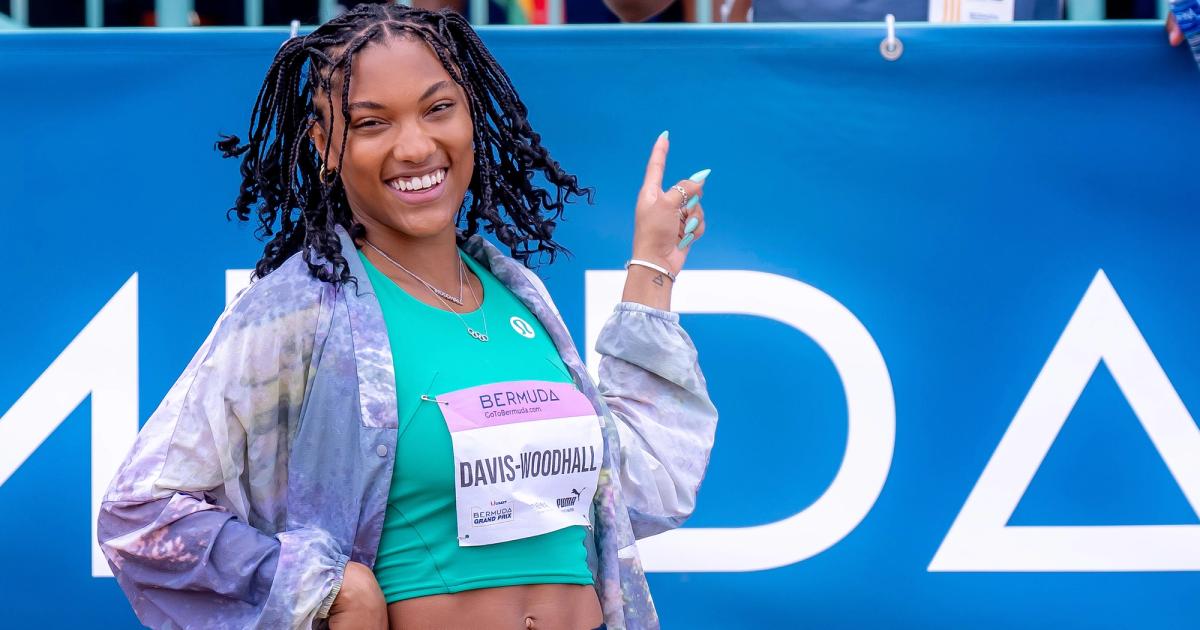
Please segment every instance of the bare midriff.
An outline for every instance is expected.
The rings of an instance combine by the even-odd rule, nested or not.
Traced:
[[[394,602],[388,605],[389,630],[474,630],[482,628],[493,630],[593,630],[603,623],[602,613],[595,589],[592,585],[560,584],[531,584],[478,589],[456,593],[425,596]]]

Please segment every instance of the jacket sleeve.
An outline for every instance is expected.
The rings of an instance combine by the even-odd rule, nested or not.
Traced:
[[[347,558],[330,535],[317,527],[282,530],[286,517],[288,434],[297,421],[303,398],[321,298],[311,300],[312,306],[297,307],[298,295],[278,296],[256,286],[268,282],[270,275],[246,288],[226,309],[201,347],[139,434],[101,504],[97,538],[112,570],[142,623],[155,628],[310,628],[336,597]]]
[[[680,526],[691,514],[708,463],[717,424],[717,410],[708,396],[706,382],[698,364],[698,353],[690,337],[679,325],[679,314],[632,302],[619,303],[598,336],[596,349],[600,357],[598,390],[616,420],[620,444],[620,476],[622,496],[628,507],[635,537],[643,538]]]

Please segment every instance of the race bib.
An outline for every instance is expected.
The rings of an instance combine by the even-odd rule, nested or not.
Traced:
[[[600,421],[587,398],[570,383],[539,381],[511,381],[469,388],[439,395],[435,398],[451,433],[454,455],[459,546],[479,546],[530,537],[574,525],[587,525],[603,453]]]

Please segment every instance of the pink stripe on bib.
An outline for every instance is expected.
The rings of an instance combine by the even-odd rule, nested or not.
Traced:
[[[539,381],[509,381],[463,389],[437,396],[449,429],[453,432],[525,422],[592,415],[596,413],[587,398],[570,383]]]

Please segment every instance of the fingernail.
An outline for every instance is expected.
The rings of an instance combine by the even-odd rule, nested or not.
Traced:
[[[696,183],[700,183],[704,182],[707,177],[711,172],[711,169],[704,169],[692,175],[689,180]]]
[[[685,206],[686,209],[692,209],[700,201],[700,197],[698,195],[694,195]]]
[[[660,134],[658,138],[660,140],[665,139],[669,139],[669,130],[665,130],[660,133]]]
[[[689,234],[695,230],[698,225],[699,221],[697,217],[692,217],[686,222],[684,230],[685,234]]]
[[[677,246],[677,249],[682,251],[693,241],[695,237],[694,233],[687,233],[682,239]]]

